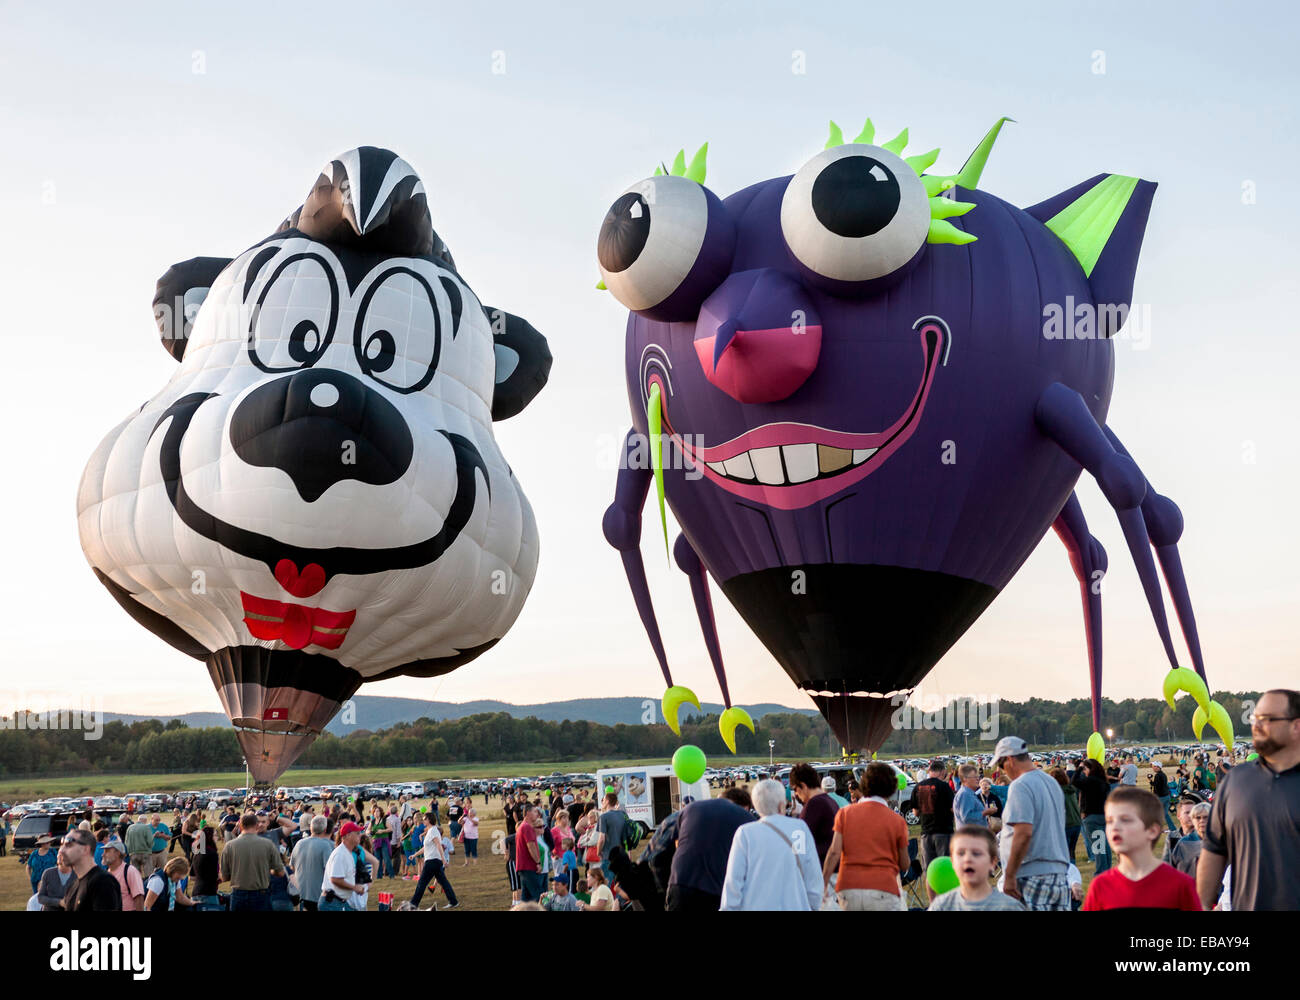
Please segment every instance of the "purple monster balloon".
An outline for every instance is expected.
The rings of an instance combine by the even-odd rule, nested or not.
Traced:
[[[753,722],[730,702],[709,594],[710,575],[797,685],[811,696],[845,748],[876,750],[888,735],[893,694],[912,690],[997,596],[1051,527],[1062,538],[1080,583],[1088,645],[1094,728],[1099,729],[1102,652],[1100,586],[1107,555],[1090,532],[1072,488],[1085,468],[1117,512],[1171,666],[1164,691],[1189,690],[1221,735],[1227,715],[1209,698],[1193,612],[1177,548],[1183,521],[1174,502],[1156,493],[1105,422],[1113,384],[1115,335],[1126,317],[1155,183],[1113,174],[1099,175],[1025,210],[976,188],[1004,119],[996,123],[957,175],[926,175],[939,150],[904,158],[908,132],[877,146],[871,122],[848,144],[833,122],[827,147],[793,175],[759,182],[722,200],[703,185],[707,148],[625,191],[608,210],[597,242],[603,284],[631,311],[626,332],[626,375],[633,418],[604,535],[620,551],[638,610],[667,683],[663,712],[675,730],[678,705],[699,700],[671,679],[639,549],[642,510],[654,482],[681,525],[674,558],[690,580],[701,625],[726,705],[720,728],[733,752],[735,725]],[[1196,672],[1178,667],[1151,549],[1154,545]]]

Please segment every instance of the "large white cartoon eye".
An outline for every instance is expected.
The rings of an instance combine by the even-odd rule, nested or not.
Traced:
[[[403,393],[416,392],[428,385],[436,372],[441,350],[441,316],[432,286],[425,277],[409,267],[396,266],[383,273],[370,285],[359,306],[354,335],[354,347],[358,364],[364,373],[392,390]]]
[[[701,184],[684,176],[652,176],[625,191],[611,206],[602,223],[597,244],[597,257],[604,284],[625,307],[657,319],[674,320],[694,316],[703,300],[728,271],[734,246],[734,227],[720,200]]]
[[[783,196],[780,219],[783,237],[793,258],[811,273],[838,282],[861,282],[881,278],[907,265],[925,243],[931,219],[927,194],[915,171],[902,158],[878,146],[846,143],[824,150],[805,164],[790,181]]]
[[[298,253],[290,256],[280,263],[265,284],[250,315],[248,351],[251,362],[265,372],[281,372],[310,367],[321,357],[333,338],[339,310],[339,289],[333,271],[324,258],[314,253]]]

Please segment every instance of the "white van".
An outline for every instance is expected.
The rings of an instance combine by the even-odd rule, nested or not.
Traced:
[[[596,785],[599,798],[602,802],[606,789],[612,787],[619,797],[620,806],[630,818],[638,820],[652,830],[669,815],[681,809],[684,799],[701,800],[710,798],[709,780],[702,778],[693,784],[685,784],[674,773],[670,764],[656,765],[630,765],[619,768],[601,769],[596,773]]]

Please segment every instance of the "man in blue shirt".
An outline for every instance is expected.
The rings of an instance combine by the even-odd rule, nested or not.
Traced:
[[[149,828],[153,831],[152,850],[153,868],[160,869],[164,866],[172,835],[171,828],[164,823],[160,814],[155,813],[150,816]]]
[[[953,809],[956,822],[958,826],[969,824],[987,827],[987,820],[984,814],[985,807],[978,796],[979,780],[978,769],[972,764],[963,764],[957,770],[961,782],[954,800]]]

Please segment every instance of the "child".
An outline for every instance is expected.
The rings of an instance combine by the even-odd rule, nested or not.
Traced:
[[[1195,883],[1191,878],[1156,858],[1152,848],[1164,831],[1161,802],[1149,791],[1129,786],[1113,788],[1105,803],[1105,816],[1108,841],[1118,860],[1117,866],[1094,877],[1088,889],[1082,910],[1147,909],[1201,910]]]
[[[577,860],[572,837],[564,837],[561,846],[562,853],[555,856],[553,873],[555,877],[565,879],[569,892],[575,891],[577,871]]]
[[[960,883],[959,887],[935,897],[928,908],[933,911],[988,911],[1025,910],[1023,904],[999,891],[989,883],[997,854],[997,840],[988,828],[968,823],[959,827],[951,836],[950,847],[952,862]]]

